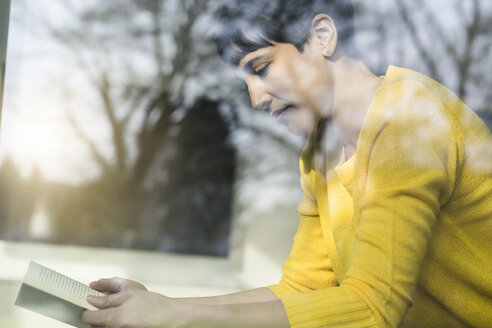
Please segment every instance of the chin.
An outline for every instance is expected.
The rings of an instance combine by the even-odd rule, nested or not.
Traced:
[[[314,126],[312,127],[305,127],[297,126],[293,124],[288,124],[287,126],[290,132],[295,135],[298,136],[307,136],[311,134],[314,130]]]
[[[285,115],[283,123],[287,125],[290,132],[295,135],[302,136],[307,136],[311,134],[315,130],[319,120],[311,111],[301,107],[297,110],[290,113],[285,113],[291,115]]]

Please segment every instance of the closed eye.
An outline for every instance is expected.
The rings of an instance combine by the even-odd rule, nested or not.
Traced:
[[[266,64],[258,70],[255,70],[255,74],[259,76],[260,77],[265,77],[268,72],[268,70],[270,66],[271,62],[270,62]]]

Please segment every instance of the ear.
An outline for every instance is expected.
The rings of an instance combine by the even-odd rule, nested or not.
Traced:
[[[332,56],[335,51],[337,44],[337,33],[334,21],[332,19],[329,15],[325,14],[319,14],[314,17],[312,22],[311,37],[314,41],[318,41],[321,48],[321,52],[323,56],[328,57]]]

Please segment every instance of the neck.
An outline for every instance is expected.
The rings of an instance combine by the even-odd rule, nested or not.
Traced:
[[[344,56],[335,62],[333,68],[334,78],[332,123],[337,126],[341,133],[341,137],[347,151],[347,155],[351,155],[355,150],[357,142],[364,120],[366,113],[374,94],[382,79],[375,75],[362,63]]]

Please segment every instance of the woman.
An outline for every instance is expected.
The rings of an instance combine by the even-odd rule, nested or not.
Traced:
[[[283,277],[279,284],[223,296],[206,298],[174,299],[148,292],[139,284],[117,278],[95,282],[91,287],[115,294],[88,300],[101,310],[84,312],[84,320],[94,325],[107,326],[287,327],[439,327],[492,326],[492,162],[492,135],[480,119],[446,88],[428,77],[406,69],[391,66],[383,77],[376,76],[358,59],[353,42],[353,9],[349,1],[303,1],[228,1],[219,21],[225,28],[219,31],[216,40],[221,56],[236,67],[237,72],[246,82],[254,108],[267,111],[294,133],[310,136],[300,158],[301,178],[304,197],[299,209],[301,216],[298,230],[290,256],[283,266]],[[343,146],[339,149],[339,161],[333,168],[327,130],[333,128],[339,131]]]

